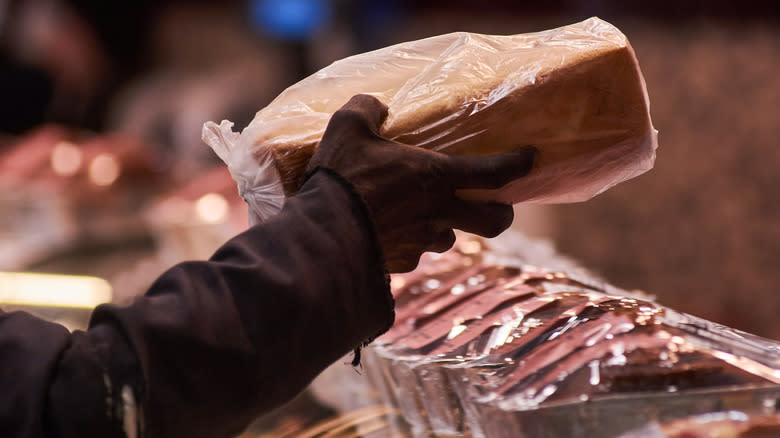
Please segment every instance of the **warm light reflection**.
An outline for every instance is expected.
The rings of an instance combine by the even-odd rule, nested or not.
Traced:
[[[227,202],[224,197],[216,193],[208,193],[197,200],[195,206],[197,216],[206,223],[219,223],[224,221],[227,216],[229,207]]]
[[[112,298],[112,288],[108,282],[100,278],[94,277],[51,274],[30,273],[0,272],[0,303],[4,304],[55,307],[92,308],[102,303],[110,302]]]
[[[395,276],[391,276],[390,286],[392,290],[396,290],[400,289],[406,285],[406,280],[403,278],[399,276],[393,275]]]
[[[62,176],[71,176],[77,173],[81,166],[82,162],[82,152],[77,146],[72,143],[65,141],[61,141],[55,145],[52,151],[50,159],[51,166],[55,173]]]
[[[474,254],[478,253],[482,250],[482,246],[480,242],[475,240],[469,240],[459,243],[459,250],[465,254]]]
[[[454,325],[448,334],[447,337],[448,340],[454,339],[456,337],[466,330],[467,326],[462,324],[457,324],[459,325]]]
[[[120,166],[118,161],[114,155],[106,153],[104,153],[95,157],[92,161],[89,168],[89,178],[91,182],[99,186],[106,186],[110,185],[116,181],[120,174]]]

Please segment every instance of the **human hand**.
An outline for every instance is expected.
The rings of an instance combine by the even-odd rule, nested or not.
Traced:
[[[427,251],[442,252],[453,246],[455,239],[454,228],[486,237],[495,237],[511,225],[513,218],[512,206],[493,202],[468,201],[458,197],[455,192],[460,189],[497,189],[518,178],[525,176],[532,168],[537,152],[534,147],[524,146],[514,152],[482,157],[452,156],[384,139],[379,134],[379,130],[387,115],[387,106],[372,96],[358,94],[333,115],[318,147],[307,168],[310,173],[318,168],[327,168],[337,173],[353,185],[354,189],[364,200],[373,218],[378,239],[383,251],[388,272],[406,272],[415,268],[422,253]]]

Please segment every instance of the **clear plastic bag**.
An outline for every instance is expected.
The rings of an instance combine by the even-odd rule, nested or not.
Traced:
[[[292,86],[256,114],[254,120],[238,135],[229,121],[205,123],[202,137],[228,165],[243,197],[248,202],[253,223],[261,222],[279,211],[286,196],[298,190],[307,163],[324,132],[330,116],[355,94],[371,94],[389,106],[388,117],[381,129],[381,135],[400,142],[450,154],[487,155],[511,151],[523,145],[535,145],[541,153],[531,174],[498,190],[463,192],[463,197],[504,202],[562,203],[582,201],[652,168],[658,139],[651,123],[646,89],[635,55],[625,36],[615,27],[595,17],[579,23],[547,31],[509,36],[494,36],[460,32],[400,44],[340,60]]]

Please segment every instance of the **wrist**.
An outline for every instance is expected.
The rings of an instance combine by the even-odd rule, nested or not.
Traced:
[[[332,169],[318,166],[307,172],[305,181],[297,195],[303,195],[315,187],[326,184],[339,186],[350,200],[352,208],[350,210],[353,217],[356,221],[360,230],[366,237],[366,243],[369,248],[369,253],[373,255],[373,261],[368,264],[368,269],[375,271],[374,275],[378,276],[377,288],[382,290],[372,291],[367,291],[373,298],[375,305],[383,309],[384,321],[378,324],[376,332],[366,338],[356,350],[356,360],[359,360],[358,348],[368,344],[391,327],[395,319],[394,300],[389,287],[389,275],[386,266],[384,251],[377,233],[373,213],[365,200],[356,190],[354,185],[340,174]]]

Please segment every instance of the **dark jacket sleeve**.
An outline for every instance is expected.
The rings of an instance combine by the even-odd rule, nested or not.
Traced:
[[[38,436],[36,423],[50,436],[151,437],[231,437],[237,435],[254,417],[292,398],[329,364],[389,328],[393,320],[393,305],[376,239],[365,207],[342,178],[321,169],[287,202],[282,212],[261,226],[254,227],[222,246],[208,262],[182,262],[161,276],[145,295],[126,308],[103,304],[94,311],[89,330],[68,335],[62,328],[35,320],[5,327],[3,320],[23,318],[0,315],[0,353],[18,368],[28,370],[9,401],[0,393],[0,403],[9,403],[17,411],[9,426],[18,433],[3,436]],[[0,386],[14,378],[1,373]],[[35,346],[41,336],[49,339]],[[19,324],[31,326],[21,331]]]

